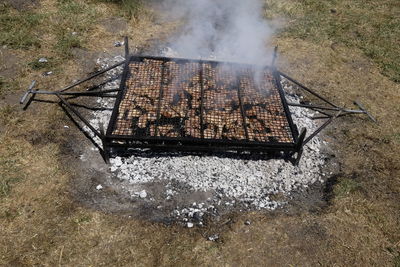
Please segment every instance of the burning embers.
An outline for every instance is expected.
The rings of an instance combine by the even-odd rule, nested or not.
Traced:
[[[219,140],[244,141],[270,143],[294,143],[293,136],[281,96],[275,80],[270,69],[266,68],[259,75],[259,81],[255,83],[255,67],[245,65],[210,62],[209,61],[171,60],[152,58],[137,58],[133,57],[129,64],[128,74],[120,105],[116,108],[117,116],[112,129],[112,135],[119,136],[166,138],[192,138],[206,140]]]

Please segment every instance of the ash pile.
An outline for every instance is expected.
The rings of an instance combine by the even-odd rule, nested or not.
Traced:
[[[143,151],[124,157],[115,157],[110,159],[110,174],[103,186],[108,186],[125,195],[137,206],[144,207],[162,219],[177,221],[184,224],[188,227],[202,226],[208,218],[215,218],[232,211],[273,210],[284,208],[296,192],[304,190],[313,185],[323,183],[325,175],[323,169],[326,159],[323,150],[327,143],[316,136],[304,148],[304,152],[299,166],[295,166],[279,155],[269,158],[247,154],[241,155],[225,153],[203,154],[193,154]],[[290,110],[293,121],[300,128],[305,127],[311,131],[319,127],[311,118],[315,114],[312,111],[291,106]],[[102,123],[106,128],[111,116],[111,111],[92,111],[91,125]],[[282,85],[287,93],[287,100],[293,103],[300,103],[302,97],[295,94],[293,88],[283,79]],[[103,68],[120,61],[121,57],[99,59],[98,63]],[[114,100],[109,98],[98,99],[98,104],[111,108],[115,105]],[[113,89],[118,87],[118,79],[104,85],[104,89]],[[119,68],[108,74],[110,78],[118,76],[123,71]],[[100,145],[100,140],[94,138]],[[83,161],[86,155],[81,155]]]

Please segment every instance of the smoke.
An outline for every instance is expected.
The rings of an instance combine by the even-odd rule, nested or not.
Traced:
[[[270,63],[271,59],[271,54],[267,48],[267,42],[273,33],[272,29],[266,20],[262,17],[263,4],[261,0],[164,0],[164,7],[169,16],[174,19],[180,19],[185,21],[182,31],[169,40],[171,49],[177,53],[180,57],[190,58],[215,59],[226,61],[232,61],[248,63],[258,65],[265,65]]]

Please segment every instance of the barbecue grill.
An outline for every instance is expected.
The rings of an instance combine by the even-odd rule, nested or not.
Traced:
[[[103,155],[107,162],[115,149],[141,149],[145,148],[188,151],[244,151],[267,153],[281,151],[288,159],[297,154],[295,161],[296,165],[301,157],[303,146],[337,117],[348,114],[366,114],[373,118],[360,104],[360,110],[350,110],[339,107],[276,69],[274,65],[261,67],[245,64],[200,60],[130,55],[127,38],[125,44],[125,60],[58,91],[50,91],[34,90],[34,81],[21,100],[22,104],[30,94],[29,105],[37,94],[49,94],[57,96],[62,104],[88,126],[91,131],[100,138],[103,144]],[[69,101],[68,96],[117,97],[106,132],[101,125],[97,130]],[[306,128],[300,132],[292,120],[289,105],[311,108],[324,114],[327,120],[319,129],[306,138]],[[120,65],[124,65],[120,88],[111,90],[96,90],[81,92],[69,92],[69,90]],[[327,103],[331,107],[288,103],[281,82],[282,76]],[[326,110],[336,112],[332,115]]]

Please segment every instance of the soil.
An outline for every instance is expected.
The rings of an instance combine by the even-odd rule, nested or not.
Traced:
[[[123,33],[123,32],[127,31],[128,27],[128,23],[126,19],[121,17],[109,17],[111,18],[102,19],[104,20],[100,21],[100,25],[107,31],[110,33],[119,34]]]
[[[18,11],[25,11],[36,7],[40,5],[39,1],[37,0],[0,0],[0,3],[4,3],[8,4]]]
[[[21,64],[21,59],[16,56],[14,52],[11,50],[3,47],[2,49],[0,46],[0,76],[11,79],[16,78],[19,73]]]

